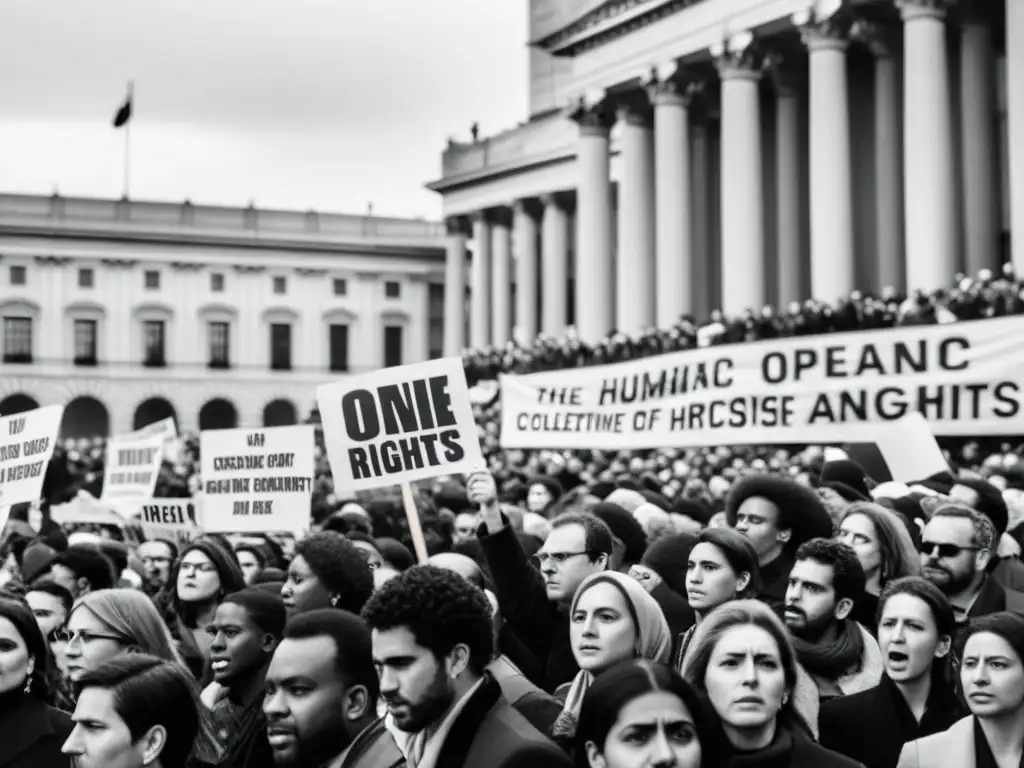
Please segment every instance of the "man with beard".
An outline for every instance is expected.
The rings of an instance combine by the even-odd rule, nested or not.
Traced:
[[[958,625],[964,625],[971,619],[1006,610],[1024,613],[1024,594],[1003,586],[989,574],[989,564],[994,555],[995,529],[990,519],[985,515],[964,505],[948,503],[937,508],[922,532],[921,555],[922,575],[942,590],[951,602]]]
[[[830,539],[816,538],[802,544],[797,550],[786,593],[784,620],[792,635],[798,661],[816,682],[821,701],[870,689],[879,683],[883,670],[883,661],[877,643],[868,631],[850,617],[856,602],[864,593],[865,573],[853,549],[847,545]]]
[[[370,630],[365,621],[349,612],[337,609],[316,609],[295,616],[286,625],[283,639],[275,652],[267,673],[263,709],[267,722],[267,736],[276,765],[286,768],[397,768],[405,763],[403,757],[381,720],[376,719],[375,706],[378,695],[378,680],[374,670]]]
[[[433,566],[415,566],[385,585],[367,603],[362,613],[372,630],[374,663],[379,675],[381,696],[388,705],[387,725],[411,767],[430,768],[569,768],[569,758],[507,703],[498,684],[485,669],[493,654],[491,605],[483,592],[456,574]]]
[[[208,630],[213,637],[210,648],[214,681],[204,693],[204,703],[209,704],[208,697],[218,699],[213,708],[218,740],[225,751],[220,768],[273,768],[273,759],[266,735],[266,721],[262,711],[265,676],[270,661],[283,633],[286,620],[286,609],[280,597],[254,588],[248,588],[225,597],[217,608],[214,619]]]
[[[168,584],[171,569],[177,557],[177,547],[170,541],[163,539],[154,539],[143,543],[138,547],[138,556],[146,570],[146,580],[144,586],[146,593],[152,596],[157,594]]]

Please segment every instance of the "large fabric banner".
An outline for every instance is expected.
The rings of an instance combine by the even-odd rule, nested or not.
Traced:
[[[739,444],[872,442],[875,424],[897,420],[914,411],[921,412],[935,435],[1024,435],[1024,317],[1016,316],[949,324],[791,338],[689,350],[615,364],[501,378],[502,424],[501,441],[504,448],[629,449]]]

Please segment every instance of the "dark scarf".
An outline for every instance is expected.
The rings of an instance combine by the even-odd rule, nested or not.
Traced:
[[[974,738],[975,768],[997,768],[997,763],[989,745],[987,739],[978,719],[974,718],[973,729],[974,727]],[[1024,754],[1022,754],[1020,765],[1024,768]]]
[[[798,662],[805,668],[810,675],[833,683],[855,667],[859,668],[864,650],[864,642],[859,628],[855,621],[848,619],[843,622],[841,630],[836,640],[828,644],[814,644],[793,635],[792,639]]]

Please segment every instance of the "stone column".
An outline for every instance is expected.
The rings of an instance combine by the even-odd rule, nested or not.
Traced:
[[[811,295],[820,300],[831,302],[850,293],[854,287],[854,256],[851,146],[846,56],[848,41],[845,28],[830,18],[818,19],[807,13],[794,16],[793,22],[801,28],[803,40],[809,52],[809,103],[810,125],[809,137],[811,277]]]
[[[515,269],[516,295],[515,324],[520,338],[530,342],[537,334],[538,298],[537,294],[538,230],[537,222],[527,201],[521,200],[514,204],[514,227],[513,246],[515,250]]]
[[[1024,3],[1007,2],[1005,24],[1006,32],[1007,124],[1007,138],[1009,174],[1010,205],[1011,259],[1017,275],[1024,275],[1024,148],[1024,77]]]
[[[803,224],[800,183],[801,173],[800,81],[792,69],[778,61],[772,70],[776,100],[776,183],[775,187],[776,205],[776,232],[778,263],[778,305],[781,309],[792,302],[804,300],[802,285],[803,276],[801,231]]]
[[[694,273],[692,246],[693,229],[692,225],[690,139],[688,106],[698,87],[695,82],[685,86],[678,78],[678,66],[673,62],[656,69],[647,85],[648,96],[654,108],[655,258],[655,314],[657,326],[663,328],[673,325],[684,315],[693,312],[692,298]]]
[[[687,294],[690,298],[694,318],[701,322],[706,321],[712,311],[719,308],[719,298],[712,295],[712,250],[709,160],[710,156],[709,122],[706,118],[695,122],[692,131],[692,141],[690,149],[692,174],[691,181],[693,212],[693,231],[691,239],[693,259]]]
[[[615,293],[612,270],[612,192],[610,176],[609,133],[613,117],[602,95],[583,100],[573,116],[579,125],[579,137],[577,155],[578,172],[575,300],[577,332],[582,340],[591,343],[605,338],[614,325]]]
[[[503,347],[511,340],[512,318],[511,293],[511,257],[512,239],[511,218],[507,209],[501,209],[495,212],[492,228],[492,321],[491,332],[493,345]]]
[[[874,163],[875,183],[876,253],[879,288],[891,287],[901,292],[905,289],[904,241],[905,237],[904,216],[902,136],[902,122],[899,86],[899,62],[896,53],[896,43],[889,29],[882,26],[861,22],[856,25],[855,35],[867,45],[874,57],[874,123],[875,145]]]
[[[466,282],[467,239],[465,222],[459,218],[452,218],[447,221],[448,234],[446,244],[444,311],[444,356],[459,356],[466,345],[465,332],[465,304]]]
[[[475,348],[487,347],[491,340],[490,324],[491,320],[490,298],[491,280],[492,230],[491,224],[485,212],[474,215],[473,228],[474,249],[471,264],[470,345]]]
[[[557,195],[551,194],[540,198],[544,207],[542,221],[542,298],[541,325],[543,333],[549,335],[560,335],[565,331],[567,324],[569,223],[568,213]]]
[[[999,268],[1000,201],[997,171],[995,68],[992,33],[988,21],[976,10],[968,10],[960,35],[960,125],[962,188],[962,213],[964,222],[966,267],[968,274],[975,275],[982,269]]]
[[[932,290],[949,285],[958,268],[957,249],[956,203],[954,180],[952,122],[944,3],[940,0],[898,0],[903,19],[904,49],[904,160],[906,229],[907,289]]]
[[[651,119],[643,104],[619,105],[617,112],[620,129],[621,176],[619,181],[616,273],[617,277],[617,330],[633,336],[652,326],[655,320],[654,187],[654,149]]]
[[[749,32],[736,35],[711,49],[721,80],[721,216],[722,308],[729,317],[739,315],[748,309],[760,309],[765,303],[766,291],[765,278],[764,215],[761,122],[758,84],[762,73],[760,58],[753,48],[753,37]]]

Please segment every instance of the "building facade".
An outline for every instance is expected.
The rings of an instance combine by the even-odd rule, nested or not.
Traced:
[[[206,428],[292,424],[305,420],[315,405],[316,386],[351,374],[428,359],[442,353],[445,230],[442,224],[417,220],[174,204],[0,194],[0,316],[3,360],[0,366],[0,415],[42,405],[66,403],[63,437],[120,434],[172,415],[183,433]]]
[[[950,285],[956,273],[1012,265],[1024,272],[1024,230],[1024,1],[990,0],[531,0],[530,118],[514,129],[472,142],[451,141],[442,158],[442,178],[427,185],[442,195],[447,232],[445,352],[575,327],[586,340],[600,339],[613,329],[632,334],[655,325],[667,327],[687,312],[704,321],[718,307],[729,314],[807,299],[833,300],[853,290],[930,289]],[[462,320],[466,288],[470,294],[469,329]]]

